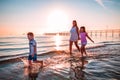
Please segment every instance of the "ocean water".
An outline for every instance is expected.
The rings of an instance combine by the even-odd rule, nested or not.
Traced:
[[[96,43],[91,43],[88,39],[88,45],[86,46],[88,54],[91,55],[87,58],[80,58],[80,54],[76,49],[74,45],[73,48],[73,58],[70,58],[68,54],[69,50],[69,36],[62,36],[58,35],[58,34],[54,36],[42,35],[35,35],[35,39],[37,42],[37,54],[43,54],[42,56],[38,56],[38,59],[40,59],[44,60],[45,67],[41,70],[37,69],[39,68],[34,68],[33,72],[27,68],[24,68],[24,65],[22,61],[18,62],[16,58],[22,57],[23,56],[27,56],[29,52],[29,46],[28,44],[29,42],[25,35],[15,36],[8,36],[0,37],[0,80],[33,80],[31,79],[38,80],[120,80],[120,37],[119,33],[117,33],[113,35],[109,34],[102,34],[102,36],[98,35],[100,34],[90,36],[95,42]],[[79,42],[79,47],[80,45],[80,40]]]
[[[22,56],[27,56],[29,52],[29,46],[28,44],[29,42],[26,36],[27,35],[21,35],[19,36],[8,36],[0,37],[0,61],[2,61],[8,59],[14,58]],[[53,36],[43,35],[35,35],[35,39],[37,43],[37,54],[41,54],[45,53],[44,54],[51,51],[62,50],[68,50],[69,48],[69,36],[61,36],[57,34],[58,35]],[[107,34],[107,36],[106,36],[105,32],[104,35],[103,33],[101,37],[98,33],[97,37],[96,35],[93,35],[91,36],[92,38],[95,42],[94,44],[88,40],[87,48],[93,48],[103,46],[107,43],[108,44],[112,42],[113,43],[115,43],[120,42],[120,38],[119,33],[114,34],[114,35],[113,37],[111,33]],[[80,45],[80,40],[79,42],[79,47]],[[75,48],[75,47],[76,46],[72,47]]]

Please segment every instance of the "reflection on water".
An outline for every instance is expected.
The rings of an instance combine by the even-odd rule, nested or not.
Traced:
[[[85,64],[87,64],[89,62],[85,60],[85,57],[79,58],[74,58],[74,56],[70,62],[70,79],[73,80],[85,80],[84,74]]]
[[[39,72],[39,70],[35,70],[34,68],[24,68],[24,76],[28,77],[28,80],[36,80],[38,76]]]
[[[61,40],[61,36],[58,34],[55,35],[57,36],[54,36],[55,43],[56,47],[55,48],[56,50],[60,50]]]
[[[65,67],[65,65],[61,64],[57,65],[55,65],[50,68],[54,69],[57,69]]]
[[[28,60],[26,58],[20,58],[20,59],[24,63],[24,76],[25,76],[25,78],[27,78],[27,80],[36,80],[38,76],[38,74],[39,74],[40,70],[42,64],[39,62],[39,63],[32,63],[32,65],[31,68],[28,67],[29,64],[28,64]],[[26,79],[25,80],[26,80]]]

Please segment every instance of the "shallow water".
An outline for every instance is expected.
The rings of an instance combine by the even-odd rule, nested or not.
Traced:
[[[109,37],[101,36],[103,37],[97,36],[92,36],[95,42],[95,44],[94,44],[89,41],[88,40],[87,51],[90,57],[86,58],[78,58],[80,57],[80,53],[73,47],[74,48],[73,53],[74,57],[70,58],[69,54],[68,56],[68,51],[69,37],[67,36],[60,36],[58,35],[54,36],[36,36],[37,46],[37,50],[38,54],[42,54],[38,56],[38,60],[43,60],[44,62],[44,67],[43,69],[33,68],[36,69],[36,72],[31,73],[31,70],[27,68],[24,68],[24,65],[22,61],[17,58],[25,56],[26,60],[27,59],[28,51],[28,41],[26,37],[27,36],[21,36],[17,37],[17,36],[4,37],[0,37],[0,80],[27,80],[31,79],[42,80],[120,80],[120,39],[118,35],[114,36],[115,37],[107,36]]]
[[[42,56],[38,56],[38,57],[40,60],[43,56],[44,62],[44,66],[42,69],[38,69],[35,65],[34,71],[32,73],[31,70],[32,69],[24,68],[24,65],[22,61],[20,62],[9,63],[1,64],[0,67],[0,80],[20,80],[27,80],[31,79],[42,80],[119,80],[120,78],[120,53],[119,55],[120,49],[120,45],[107,45],[103,47],[99,47],[92,49],[87,49],[87,50],[89,57],[86,57],[80,58],[80,53],[75,50],[73,54],[73,57],[69,58],[71,57],[64,51],[65,52],[60,52],[52,53],[55,55],[47,54]]]

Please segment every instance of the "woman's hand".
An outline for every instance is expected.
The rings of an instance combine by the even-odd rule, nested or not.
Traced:
[[[78,39],[79,40],[81,40],[79,36]]]
[[[93,39],[92,42],[94,43]]]

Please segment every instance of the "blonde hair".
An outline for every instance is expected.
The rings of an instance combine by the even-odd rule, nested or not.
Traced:
[[[75,26],[78,27],[77,25],[77,21],[75,20],[72,21],[75,22]]]

